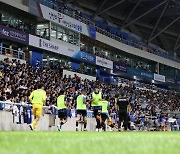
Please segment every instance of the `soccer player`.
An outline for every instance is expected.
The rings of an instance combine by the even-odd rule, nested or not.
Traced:
[[[92,94],[92,99],[90,100],[92,108],[93,108],[94,115],[96,119],[97,124],[96,127],[96,131],[101,131],[101,121],[102,121],[101,117],[101,113],[102,107],[100,103],[103,99],[102,98],[102,93],[100,92],[98,87],[95,87],[94,92]]]
[[[86,98],[85,94],[86,96],[86,91],[84,90],[82,90],[81,93],[82,94],[78,96],[76,102],[77,103],[76,106],[77,114],[76,127],[76,131],[78,131],[78,125],[81,119],[81,115],[82,116],[84,124],[84,131],[87,131],[87,127],[86,129],[87,123],[87,113],[86,109],[87,101],[86,103]]]
[[[46,92],[45,92],[43,84],[39,83],[38,85],[38,89],[33,91],[29,97],[29,99],[31,102],[33,107],[33,111],[34,119],[32,123],[32,124],[29,125],[31,130],[36,130],[37,128],[37,122],[39,121],[42,114],[42,110],[44,103],[45,105],[46,99]]]
[[[106,122],[105,124],[107,117],[108,119],[108,110],[109,102],[107,101],[108,99],[107,97],[106,100],[102,101],[101,102],[102,109],[101,114],[102,121],[101,126],[104,131],[106,131]]]
[[[61,131],[62,127],[62,125],[64,125],[67,121],[67,111],[66,98],[65,91],[64,90],[60,90],[60,94],[58,98],[57,99],[57,103],[58,113],[58,117],[60,120],[60,122],[58,126],[56,127],[58,127],[58,131]]]
[[[117,112],[119,117],[119,121],[118,128],[119,126],[119,131],[122,130],[122,123],[124,126],[124,130],[127,131],[128,123],[128,112],[129,100],[127,96],[125,95],[127,94],[123,94],[121,99],[118,94],[117,96],[116,94],[117,100]]]

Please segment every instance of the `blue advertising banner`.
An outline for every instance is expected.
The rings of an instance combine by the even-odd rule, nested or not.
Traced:
[[[96,64],[96,56],[93,55],[82,51],[79,51],[75,52],[73,56],[72,57],[72,58],[83,61],[88,63],[95,64]]]
[[[29,36],[28,34],[18,30],[4,26],[0,25],[0,38],[9,39],[7,40],[12,40],[12,41],[24,44],[29,44]]]
[[[117,62],[113,62],[113,72],[115,73],[116,72],[120,72],[118,71],[123,72],[127,72],[127,66],[126,66],[122,64]]]
[[[127,73],[137,76],[144,78],[154,79],[154,74],[150,72],[148,72],[141,70],[129,67],[127,69]]]
[[[179,87],[180,85],[180,80],[176,80],[176,83]]]
[[[34,50],[30,52],[30,61],[31,65],[35,67],[38,62],[39,66],[42,66],[43,60],[43,54],[37,51],[34,51]]]
[[[73,62],[71,62],[71,67],[74,69],[79,69],[80,68],[80,64]]]
[[[96,39],[96,30],[94,26],[87,25],[88,27],[89,36],[94,39]]]
[[[166,82],[169,83],[175,84],[175,80],[172,78],[166,78]]]

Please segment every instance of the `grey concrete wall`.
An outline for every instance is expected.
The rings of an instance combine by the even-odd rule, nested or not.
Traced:
[[[26,124],[17,124],[13,123],[13,117],[11,112],[5,111],[0,111],[0,131],[30,131],[29,126]],[[49,127],[49,116],[51,115],[45,114],[40,120],[38,124],[37,129],[39,131],[57,131],[57,125],[59,122],[59,120],[57,116],[56,119],[55,126]],[[75,131],[76,118],[68,118],[68,119],[67,123],[63,125],[62,130],[63,131]],[[88,118],[88,120],[87,127],[88,131],[95,131],[95,127],[96,123],[94,118]]]

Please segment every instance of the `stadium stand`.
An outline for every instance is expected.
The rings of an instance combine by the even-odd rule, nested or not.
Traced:
[[[20,10],[15,16],[5,10],[9,5],[0,2],[4,8],[1,7],[0,16],[1,17],[0,24],[1,31],[0,36],[0,68],[0,101],[18,103],[21,105],[30,104],[28,97],[31,91],[35,90],[38,82],[44,83],[47,94],[47,106],[55,105],[60,89],[65,89],[67,94],[68,112],[70,117],[75,108],[75,100],[81,89],[85,89],[88,96],[88,102],[91,98],[91,94],[95,86],[99,86],[103,94],[104,98],[109,97],[110,106],[109,113],[112,119],[117,122],[115,103],[115,93],[126,94],[130,99],[132,111],[130,114],[130,120],[133,125],[140,130],[142,129],[149,130],[152,126],[158,130],[163,125],[172,123],[172,119],[176,119],[176,124],[179,125],[178,121],[180,108],[179,100],[180,94],[175,91],[166,90],[168,89],[179,88],[176,84],[180,83],[179,60],[168,55],[170,53],[155,45],[148,44],[137,36],[126,30],[118,28],[118,26],[106,20],[101,17],[93,18],[91,13],[73,5],[64,3],[60,0],[30,0],[27,6],[30,7],[23,17]],[[131,47],[132,51],[144,52],[149,54],[146,58],[136,54],[122,50],[107,44],[107,40],[112,41],[116,40],[117,45],[120,41],[126,48]],[[51,14],[56,19],[57,16],[50,13],[54,11],[63,16],[67,15],[67,19],[63,20],[64,25],[51,19]],[[107,36],[104,42],[100,40],[92,38],[90,34],[89,25],[95,29],[93,32],[102,36]],[[76,31],[73,26],[80,28],[82,23],[86,32]],[[88,105],[89,115],[92,115],[91,106]],[[159,58],[154,60],[147,57],[154,56]],[[158,55],[165,58],[161,62],[159,57],[154,55]],[[7,106],[1,106],[5,111]],[[49,10],[48,17],[44,17]],[[7,36],[8,32],[13,35]],[[12,10],[17,10],[17,8],[12,8]],[[163,85],[165,89],[160,89]],[[156,74],[158,76],[155,81]]]
[[[16,60],[10,61],[8,58],[1,61],[0,80],[0,101],[9,101],[13,103],[19,103],[20,105],[29,104],[28,96],[30,95],[30,92],[36,89],[36,84],[40,82],[44,84],[47,95],[47,100],[46,105],[49,106],[54,104],[55,106],[60,89],[65,89],[67,94],[67,99],[69,112],[69,116],[71,116],[71,110],[75,108],[75,100],[77,96],[81,89],[86,89],[88,99],[89,101],[94,87],[98,85],[102,92],[104,98],[109,97],[110,106],[109,111],[110,117],[116,120],[115,95],[117,93],[122,94],[126,94],[130,98],[130,102],[132,110],[130,114],[130,118],[132,125],[136,127],[131,129],[139,128],[137,129],[142,130],[163,130],[163,126],[167,123],[174,128],[175,123],[168,122],[169,118],[172,111],[179,112],[180,110],[180,103],[179,105],[180,94],[176,92],[159,89],[154,90],[152,87],[148,89],[144,87],[139,87],[127,80],[119,85],[120,86],[115,85],[102,83],[99,81],[92,81],[85,79],[83,80],[79,77],[77,75],[73,76],[69,76],[63,75],[61,70],[55,72],[55,71],[49,69],[41,68],[37,65],[34,69],[29,63],[24,64],[20,64],[20,62]],[[173,114],[173,116],[176,120],[176,122],[179,127],[179,119],[178,115]],[[92,107],[88,106],[88,111]]]

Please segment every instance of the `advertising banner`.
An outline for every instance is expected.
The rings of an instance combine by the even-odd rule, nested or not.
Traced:
[[[166,78],[166,82],[168,83],[175,84],[175,80],[172,78]]]
[[[35,67],[38,60],[40,66],[42,66],[43,62],[43,53],[41,53],[35,50],[31,51],[30,52],[30,61],[31,65]]]
[[[70,57],[74,57],[72,56],[78,51],[70,47],[57,43],[44,39],[31,35],[29,35],[29,45],[39,48],[49,51],[50,51],[60,54],[65,55]],[[78,52],[80,49],[79,47]]]
[[[83,26],[81,22],[68,16],[61,13],[52,9],[41,4],[38,4],[41,6],[38,8],[42,10],[38,10],[42,12],[42,17],[46,19],[61,25],[65,27],[67,27],[73,30],[81,33],[83,32],[83,28],[85,27],[82,27],[86,25],[84,24]]]
[[[176,84],[180,86],[180,80],[176,80]]]
[[[28,44],[29,42],[29,35],[21,31],[15,29],[0,25],[0,38],[8,39],[9,40],[20,43],[24,44]]]
[[[154,77],[153,73],[144,71],[142,70],[137,69],[129,67],[128,66],[127,73],[137,76],[144,78],[146,78],[153,79]]]
[[[127,72],[127,67],[126,66],[122,64],[117,62],[113,62],[113,72],[120,72],[118,71],[123,72]]]
[[[95,27],[87,25],[81,22],[80,21],[73,18],[64,14],[50,8],[38,3],[35,3],[31,0],[30,0],[29,7],[29,12],[33,14],[37,15],[50,21],[60,25],[64,27],[66,27],[74,31],[78,32],[95,39],[96,37],[96,31]]]
[[[94,39],[96,39],[96,30],[94,26],[88,26],[89,36]]]
[[[82,51],[81,52],[79,47],[77,51],[77,46],[75,50],[73,47],[66,46],[58,43],[57,43],[44,39],[37,37],[38,36],[29,35],[29,45],[39,48],[49,51],[50,51],[63,55],[74,58],[75,59],[83,61],[88,63],[95,64],[96,64],[96,56],[93,55]]]
[[[165,82],[165,76],[157,74],[154,74],[154,80],[157,81],[161,82]]]
[[[100,57],[96,56],[96,65],[98,65],[106,68],[113,69],[113,61],[108,60]]]
[[[96,56],[93,55],[82,51],[77,51],[72,57],[72,58],[76,58],[75,59],[83,61],[88,63],[95,64],[96,64]]]

